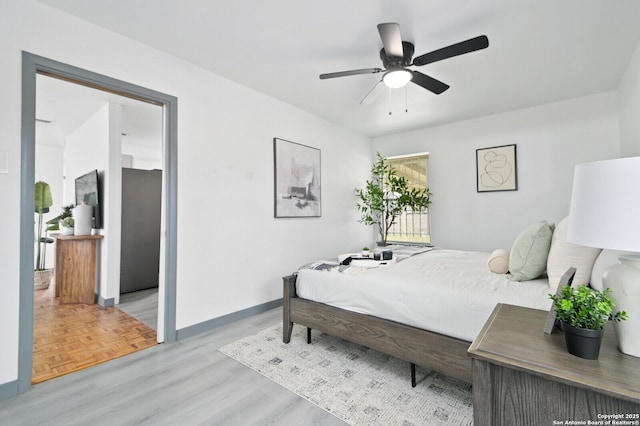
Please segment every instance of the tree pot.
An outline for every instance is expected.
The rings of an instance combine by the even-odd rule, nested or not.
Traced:
[[[564,334],[568,352],[576,356],[586,359],[598,359],[600,348],[604,330],[602,329],[598,330],[586,329],[572,326],[565,323],[561,323]]]
[[[47,269],[43,270],[34,270],[34,286],[35,290],[41,290],[48,289],[50,285],[51,280],[53,276],[53,269]]]
[[[60,235],[66,236],[70,236],[74,235],[74,227],[60,227]]]

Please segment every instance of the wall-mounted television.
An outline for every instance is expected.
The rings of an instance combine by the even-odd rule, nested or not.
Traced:
[[[97,170],[93,170],[75,179],[76,206],[85,203],[93,207],[93,228],[102,229],[101,198],[101,193],[99,176]]]

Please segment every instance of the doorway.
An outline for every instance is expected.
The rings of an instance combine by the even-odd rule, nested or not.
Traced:
[[[94,232],[100,235],[98,255],[101,287],[97,291],[99,298],[97,305],[65,303],[58,297],[62,282],[52,282],[50,286],[35,291],[32,383],[36,384],[154,346],[157,342],[158,305],[162,195],[163,107],[88,87],[38,73],[36,77],[36,130],[35,179],[49,184],[52,204],[42,218],[51,228],[63,209],[75,206],[87,197],[78,191],[93,182],[97,187],[89,186],[94,206]],[[56,242],[41,250],[41,265],[47,270],[54,268],[54,254],[60,254],[56,248],[58,244],[76,247],[79,241],[52,239]],[[53,228],[45,235],[52,238],[61,232]],[[130,178],[131,173],[140,178],[136,180]],[[93,290],[88,297],[93,301]],[[145,289],[144,296],[138,289]]]
[[[164,168],[162,235],[161,251],[164,262],[160,271],[160,275],[164,285],[159,295],[158,328],[158,340],[166,342],[176,341],[176,297],[177,183],[177,98],[129,83],[48,59],[23,51],[22,86],[21,198],[20,205],[21,214],[20,231],[20,310],[18,384],[18,392],[22,393],[30,388],[32,372],[34,295],[33,278],[33,228],[35,161],[35,133],[36,75],[41,74],[157,105],[163,107],[163,170]]]

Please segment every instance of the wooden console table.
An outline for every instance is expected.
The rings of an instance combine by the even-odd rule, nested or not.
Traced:
[[[503,304],[498,304],[482,330],[471,345],[468,352],[472,358],[473,378],[474,426],[521,425],[608,424],[640,425],[640,358],[623,354],[617,348],[617,340],[611,323],[607,325],[598,360],[586,360],[567,353],[563,335],[559,330],[550,335],[542,331],[549,312]]]
[[[60,303],[80,303],[91,304],[95,303],[95,293],[97,266],[97,249],[98,241],[105,238],[101,235],[92,235],[72,236],[52,235],[56,240],[56,251],[54,267],[55,277],[55,296],[60,298]]]

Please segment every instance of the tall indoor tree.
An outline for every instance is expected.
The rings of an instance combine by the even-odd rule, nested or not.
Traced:
[[[54,240],[46,236],[47,227],[43,220],[44,214],[49,213],[49,210],[53,203],[49,184],[42,181],[35,182],[35,212],[37,215],[37,234],[36,238],[37,246],[37,252],[36,257],[35,270],[42,270],[46,269],[45,263],[46,255],[46,245],[54,242]]]
[[[410,188],[410,183],[404,176],[398,176],[397,171],[386,162],[384,157],[377,153],[377,159],[371,170],[372,180],[367,180],[365,189],[356,189],[356,194],[359,200],[357,206],[361,214],[360,222],[369,225],[378,226],[382,246],[386,246],[389,231],[400,214],[408,210],[417,211],[426,209],[431,203],[430,196],[432,195],[427,188]]]

